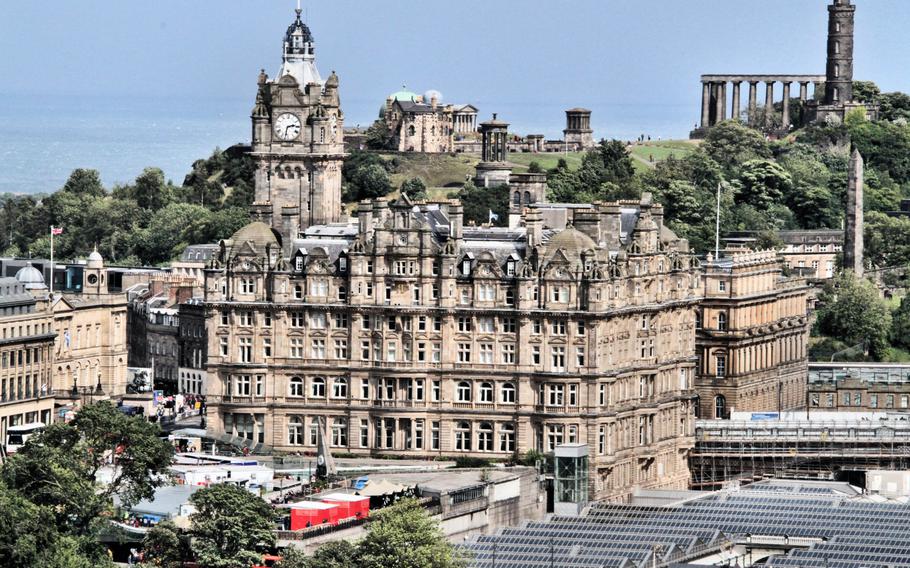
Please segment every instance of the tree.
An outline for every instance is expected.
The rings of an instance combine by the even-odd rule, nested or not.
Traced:
[[[894,311],[892,320],[891,335],[891,340],[894,345],[901,347],[905,349],[910,349],[910,297],[905,297],[901,299],[899,307]]]
[[[528,168],[528,173],[545,173],[539,162],[535,161],[530,161]]]
[[[172,201],[173,187],[166,181],[163,171],[159,168],[150,167],[144,169],[142,173],[137,177],[133,185],[120,188],[121,197],[134,199],[141,209],[158,210]]]
[[[789,193],[792,181],[788,172],[775,162],[767,160],[751,160],[742,164],[740,177],[741,189],[737,197],[737,202],[750,204],[760,210],[766,210],[774,204],[781,202],[784,195]]]
[[[96,197],[102,197],[107,194],[101,182],[99,171],[92,169],[80,169],[73,170],[63,187],[62,191],[78,195],[86,195]]]
[[[387,150],[392,149],[393,134],[390,129],[386,121],[382,118],[377,120],[367,129],[365,137],[366,146],[373,150]]]
[[[298,550],[290,548],[285,549],[281,554],[282,559],[275,568],[352,568],[357,565],[357,547],[347,541],[341,540],[327,543],[316,550],[311,557]]]
[[[864,103],[875,103],[881,94],[881,91],[877,84],[871,81],[853,81],[853,100]]]
[[[735,171],[739,165],[751,160],[766,159],[771,157],[770,146],[761,133],[736,121],[726,121],[720,123],[709,130],[702,146],[703,151],[727,172]]]
[[[490,187],[477,187],[469,180],[460,191],[450,194],[449,198],[459,199],[463,206],[464,224],[472,223],[478,225],[490,222],[490,212],[499,217],[492,223],[497,226],[504,226],[508,223],[509,207],[509,185],[501,185]]]
[[[156,264],[176,258],[190,244],[208,241],[208,233],[211,228],[212,213],[202,206],[183,203],[173,203],[159,210],[152,215],[147,227],[137,232],[134,237],[133,250],[145,263]]]
[[[58,531],[75,535],[93,535],[95,527],[111,509],[115,494],[125,506],[153,497],[154,489],[162,485],[173,454],[173,447],[159,438],[160,428],[140,417],[127,417],[106,400],[83,408],[69,424],[51,424],[40,435],[33,438],[2,467],[2,478],[7,486],[37,505],[51,508],[54,512]],[[96,475],[105,466],[112,468],[111,481],[104,485],[96,483]]]
[[[381,510],[373,514],[367,534],[360,543],[357,557],[358,561],[356,565],[362,568],[386,568],[392,566],[399,568],[452,568],[464,565],[463,559],[458,557],[453,548],[447,542],[437,522],[428,516],[415,499],[406,499],[393,506]]]
[[[189,560],[191,556],[190,543],[187,535],[171,521],[163,521],[150,529],[143,540],[144,563],[163,568],[181,568],[184,561]]]
[[[883,360],[888,356],[889,334],[891,330],[891,315],[874,284],[867,280],[858,278],[851,271],[845,271],[827,284],[819,298],[821,306],[818,313],[818,328],[824,334],[843,341],[849,345],[864,344],[864,349],[874,360]]]
[[[421,178],[415,177],[403,182],[400,189],[401,193],[408,196],[412,200],[426,200],[428,197],[426,184],[424,182]]]
[[[894,217],[878,212],[870,212],[865,215],[864,234],[864,256],[869,265],[875,268],[888,268],[910,265],[910,220],[905,217]]]
[[[199,565],[204,568],[246,568],[261,561],[263,549],[275,544],[273,510],[264,500],[244,489],[231,484],[218,484],[199,490],[189,498],[197,510],[191,517],[194,552]]]

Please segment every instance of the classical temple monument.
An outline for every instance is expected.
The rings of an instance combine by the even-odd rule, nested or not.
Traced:
[[[854,35],[856,6],[851,4],[850,0],[834,0],[828,7],[829,17],[827,47],[827,63],[825,75],[806,75],[790,74],[768,75],[732,74],[706,74],[701,77],[702,89],[701,126],[692,132],[692,137],[700,137],[711,127],[724,120],[743,118],[751,123],[760,118],[756,114],[760,108],[757,94],[761,83],[766,87],[763,108],[764,120],[769,120],[774,112],[776,83],[782,84],[782,96],[781,131],[786,132],[794,126],[791,110],[791,89],[794,84],[799,84],[799,99],[805,106],[807,122],[842,120],[850,110],[864,106],[872,119],[877,118],[877,107],[853,101]],[[746,117],[741,116],[741,88],[744,83],[748,84],[748,104]],[[732,86],[732,102],[728,96],[728,84]],[[813,88],[813,97],[809,97],[809,84]]]

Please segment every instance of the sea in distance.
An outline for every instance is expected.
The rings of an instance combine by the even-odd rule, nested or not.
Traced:
[[[248,143],[251,129],[249,116],[253,103],[251,98],[167,98],[25,95],[0,94],[0,193],[32,194],[53,192],[61,187],[74,168],[89,168],[98,170],[106,187],[131,182],[146,166],[160,167],[175,184],[180,184],[195,160],[209,156],[215,147],[226,148],[237,143]],[[686,137],[698,112],[695,104],[629,104],[604,102],[590,105],[595,137],[633,140],[642,135],[665,139]],[[561,139],[565,120],[564,110],[576,105],[556,102],[527,103],[488,101],[470,101],[481,110],[479,120],[487,120],[495,109],[500,118],[511,123],[511,131],[522,134],[542,133],[549,139]],[[375,118],[381,101],[349,99],[341,93],[346,125],[367,127]]]

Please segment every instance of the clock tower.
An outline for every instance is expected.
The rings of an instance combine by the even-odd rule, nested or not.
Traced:
[[[255,196],[252,211],[254,218],[271,226],[281,234],[285,255],[289,254],[292,243],[304,228],[342,221],[341,190],[341,172],[344,158],[343,135],[343,118],[338,91],[339,81],[334,71],[326,80],[322,79],[316,66],[313,35],[301,18],[301,11],[298,7],[295,21],[289,26],[284,38],[282,64],[276,78],[270,79],[263,70],[259,76],[256,101],[252,114],[252,142],[251,155],[255,162]]]

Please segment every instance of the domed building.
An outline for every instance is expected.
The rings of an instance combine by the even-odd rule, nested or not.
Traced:
[[[41,292],[48,290],[44,277],[41,271],[36,268],[29,262],[26,266],[18,270],[15,276],[16,280],[32,293]]]

